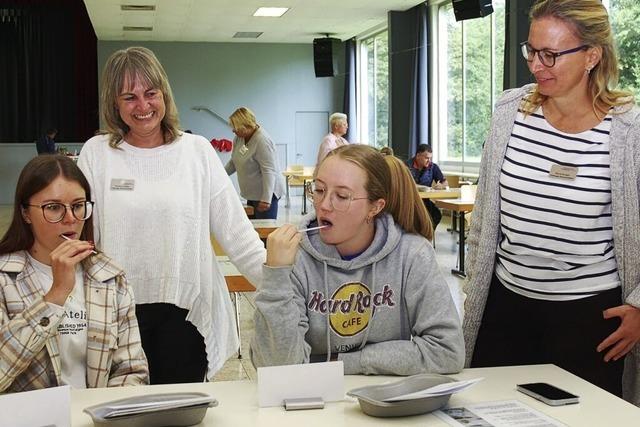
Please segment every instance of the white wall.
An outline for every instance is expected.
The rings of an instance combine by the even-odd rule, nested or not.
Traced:
[[[142,45],[153,50],[166,70],[178,108],[182,127],[204,136],[208,139],[221,138],[233,139],[233,134],[227,124],[204,112],[197,112],[190,109],[195,106],[206,106],[226,119],[238,106],[246,106],[254,111],[259,122],[279,146],[279,159],[286,157],[288,163],[295,163],[295,129],[296,111],[320,111],[329,113],[342,110],[344,79],[343,75],[331,78],[316,78],[313,69],[313,49],[311,44],[280,44],[141,42],[98,41],[98,68],[101,72],[105,61],[113,51],[133,45]],[[35,144],[0,144],[0,204],[11,204],[19,171],[35,153]],[[339,70],[343,74],[343,52],[338,52]],[[229,154],[222,154],[221,158],[225,163]],[[64,144],[73,149],[74,144]]]

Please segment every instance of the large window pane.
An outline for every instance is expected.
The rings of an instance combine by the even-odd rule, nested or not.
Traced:
[[[361,41],[361,58],[365,68],[362,74],[361,88],[366,91],[361,98],[361,112],[362,126],[361,133],[363,142],[379,148],[388,145],[388,44],[388,32],[384,31]]]
[[[630,90],[635,94],[637,100],[640,93],[640,54],[640,31],[638,25],[638,19],[640,16],[640,2],[637,0],[609,0],[609,7],[610,17],[612,24],[614,37],[618,50],[620,76],[619,83],[620,87]]]
[[[451,3],[443,4],[438,10],[439,42],[438,58],[439,64],[439,87],[446,89],[439,91],[439,101],[440,111],[445,111],[439,117],[439,162],[474,163],[479,162],[483,143],[487,133],[493,106],[502,89],[504,52],[504,0],[493,0],[494,13],[488,17],[456,22]]]

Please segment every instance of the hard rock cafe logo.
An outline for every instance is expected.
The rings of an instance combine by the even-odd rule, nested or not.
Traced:
[[[376,307],[386,306],[391,307],[395,306],[394,298],[394,292],[389,285],[384,285],[383,290],[372,295],[370,289],[361,282],[351,282],[343,285],[336,290],[328,301],[322,292],[313,291],[308,303],[308,309],[320,313],[329,315],[329,322],[333,331],[343,337],[353,336],[365,330],[371,319]]]

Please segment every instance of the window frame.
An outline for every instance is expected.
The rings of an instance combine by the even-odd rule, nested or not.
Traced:
[[[447,62],[440,60],[448,55],[447,43],[446,24],[441,21],[441,8],[451,5],[450,0],[429,0],[429,29],[432,42],[429,53],[430,57],[429,65],[432,78],[430,84],[430,138],[433,146],[434,158],[443,170],[449,172],[471,174],[478,174],[480,166],[480,161],[465,161],[466,131],[466,104],[465,100],[466,74],[465,42],[466,38],[464,20],[461,27],[462,56],[461,60],[462,72],[462,145],[462,160],[442,160],[443,150],[442,143],[447,144],[447,128],[446,124],[448,105],[446,85],[440,84],[442,79],[448,75]],[[491,105],[493,110],[496,100],[495,76],[496,72],[496,49],[495,12],[490,15],[492,23],[490,30],[490,46],[491,56],[490,75]]]
[[[369,133],[368,116],[370,107],[368,103],[367,70],[367,59],[363,52],[363,44],[385,32],[388,32],[388,23],[384,22],[357,36],[356,39],[356,88],[357,94],[356,111],[359,139],[358,143],[365,144],[370,146],[377,147],[376,141],[369,141]],[[388,123],[389,136],[391,124]]]

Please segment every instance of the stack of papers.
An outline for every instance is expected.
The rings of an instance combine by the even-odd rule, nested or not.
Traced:
[[[114,405],[105,406],[103,416],[105,419],[145,413],[198,406],[209,405],[214,399],[209,396],[184,398],[169,400],[160,400],[148,402],[132,403],[126,403]]]
[[[445,383],[430,387],[426,389],[398,396],[387,398],[382,401],[386,402],[395,402],[397,401],[412,400],[447,395],[462,391],[474,385],[485,378],[477,378],[468,380]]]

